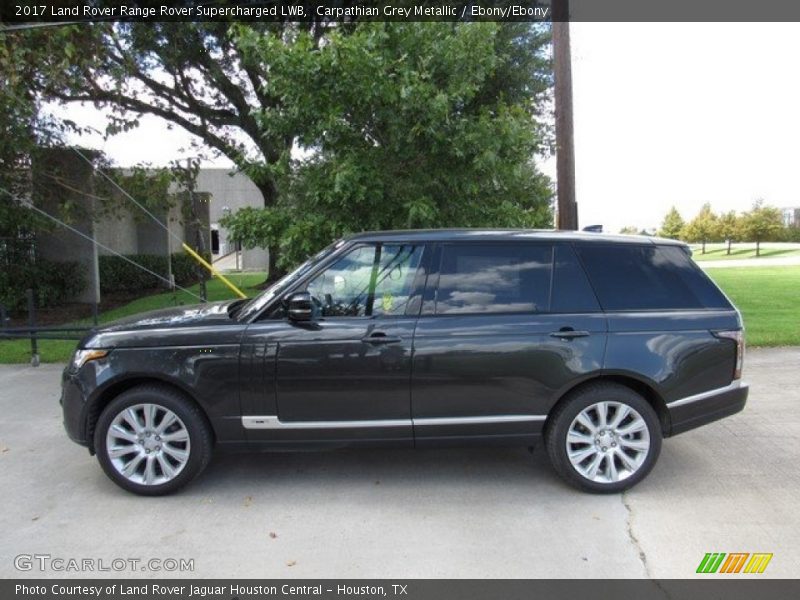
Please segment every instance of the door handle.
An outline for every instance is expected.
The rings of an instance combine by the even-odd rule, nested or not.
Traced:
[[[590,335],[590,332],[582,330],[575,330],[571,328],[563,328],[560,330],[555,332],[551,332],[549,335],[553,337],[566,340],[570,340],[575,338],[586,337]]]
[[[389,336],[382,332],[375,332],[365,337],[360,340],[365,343],[376,345],[381,344],[385,344],[398,343],[402,341],[401,337],[395,336]]]

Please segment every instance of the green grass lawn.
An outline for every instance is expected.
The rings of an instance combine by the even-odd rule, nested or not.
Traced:
[[[701,254],[701,247],[698,245],[692,245],[693,253],[693,260],[698,261],[725,260],[744,259],[755,259],[755,244],[733,244],[730,255],[727,254],[727,246],[724,244],[707,244],[705,254]],[[772,258],[794,256],[800,256],[800,244],[774,246],[762,244],[759,258]]]
[[[102,313],[99,317],[99,323],[105,323],[128,316],[148,311],[182,304],[185,305],[197,303],[196,299],[184,292],[179,291],[174,295],[170,293],[161,293],[142,297],[127,304]],[[70,357],[77,343],[72,340],[39,340],[39,354],[42,362],[66,362]],[[0,340],[0,364],[19,363],[26,363],[30,361],[30,339]],[[265,273],[236,273],[227,275],[228,279],[250,297],[258,294],[260,290],[253,288],[265,280]],[[216,301],[234,298],[235,294],[231,291],[218,278],[207,282],[208,301]],[[187,288],[199,295],[200,285]],[[89,320],[74,324],[84,323],[88,326],[92,324]]]
[[[747,345],[754,346],[800,345],[800,266],[784,266],[780,267],[752,267],[717,269],[710,270],[709,274],[722,288],[742,312],[747,332]],[[100,323],[147,311],[176,305],[172,293],[162,293],[143,297],[125,305],[101,314]],[[68,360],[75,346],[75,341],[49,340],[39,340],[39,349],[42,362],[64,362]],[[0,363],[26,363],[30,361],[30,341],[26,340],[0,341]],[[231,280],[251,297],[259,291],[253,288],[264,280],[264,273],[232,274]],[[218,280],[208,281],[208,295],[210,302],[234,297],[233,293]],[[192,304],[196,301],[187,294],[180,292],[176,296],[179,304]],[[199,294],[199,286],[192,286],[191,290]]]
[[[751,267],[716,269],[711,269],[707,272],[718,284],[742,312],[746,330],[746,341],[748,346],[769,346],[800,345],[800,266],[782,266],[780,267]]]

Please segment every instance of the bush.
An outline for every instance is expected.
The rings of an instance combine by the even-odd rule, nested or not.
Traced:
[[[8,264],[0,271],[0,302],[10,311],[24,310],[26,306],[26,291],[29,287],[34,290],[36,307],[49,307],[59,305],[71,300],[85,288],[87,281],[79,262],[57,262],[39,258],[34,261]]]
[[[161,280],[118,256],[112,255],[104,255],[99,257],[99,269],[101,293],[116,292],[131,292],[163,287],[167,284]],[[183,253],[172,254],[172,271],[177,285],[186,286],[197,282],[200,278],[201,268],[193,258]],[[141,254],[143,255],[127,255],[128,259],[166,278],[168,273],[167,256],[161,255]]]

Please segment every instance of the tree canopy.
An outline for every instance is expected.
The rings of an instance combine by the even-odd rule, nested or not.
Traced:
[[[262,193],[266,210],[246,215],[231,227],[236,232],[255,219],[268,222],[258,243],[269,247],[274,261],[282,251],[284,265],[335,235],[356,229],[424,225],[543,225],[548,223],[550,187],[532,160],[546,139],[543,116],[551,75],[546,49],[549,37],[547,26],[527,24],[357,23],[335,24],[320,21],[307,23],[96,23],[6,34],[15,53],[14,63],[28,74],[28,91],[38,99],[62,102],[90,102],[114,111],[105,133],[112,135],[136,126],[139,116],[152,114],[199,137],[205,149],[223,154],[252,179]]]
[[[673,206],[666,215],[662,224],[658,232],[659,236],[667,238],[676,239],[680,238],[685,223],[677,209]]]

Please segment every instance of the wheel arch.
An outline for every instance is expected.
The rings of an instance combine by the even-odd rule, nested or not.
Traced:
[[[558,406],[568,401],[571,396],[589,385],[601,382],[615,383],[627,387],[642,396],[654,410],[659,420],[663,437],[667,437],[671,429],[671,423],[669,411],[663,398],[658,392],[654,383],[633,373],[620,371],[597,373],[575,384],[561,392],[549,412],[543,429],[549,426],[551,417]]]
[[[196,406],[205,419],[212,436],[212,443],[216,442],[216,434],[213,425],[201,403],[197,401],[196,397],[184,386],[172,380],[152,375],[133,375],[112,381],[99,390],[87,403],[85,428],[90,454],[95,454],[94,441],[94,430],[100,415],[108,404],[121,394],[133,388],[146,384],[155,385],[177,391]]]

